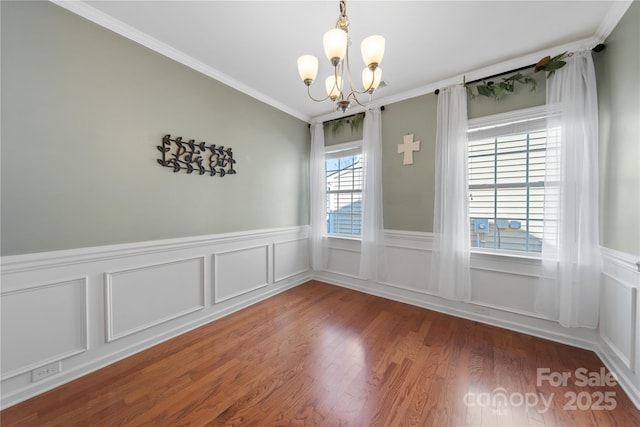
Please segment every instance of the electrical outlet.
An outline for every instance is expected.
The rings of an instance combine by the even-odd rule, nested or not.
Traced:
[[[61,372],[61,362],[59,361],[38,368],[31,371],[31,378],[32,382],[36,382],[51,376],[60,372]]]

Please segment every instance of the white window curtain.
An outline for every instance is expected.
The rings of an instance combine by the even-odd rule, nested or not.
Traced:
[[[443,298],[469,302],[471,297],[471,286],[469,262],[470,258],[470,227],[468,217],[467,140],[467,92],[461,84],[442,89],[438,97],[437,116],[434,221],[434,234],[432,258],[431,290]]]
[[[555,112],[548,119],[549,136],[547,142],[544,213],[545,225],[542,252],[542,273],[537,292],[535,306],[538,313],[558,321],[565,327],[597,327],[599,315],[600,271],[598,211],[598,117],[595,72],[590,51],[576,52],[566,60],[567,64],[547,80],[547,106]]]
[[[382,158],[381,135],[381,111],[379,107],[366,111],[364,120],[362,158],[363,156],[363,196],[362,219],[360,277],[369,280],[377,280],[385,275],[383,203],[382,196],[383,192],[382,185]]]
[[[318,271],[326,269],[326,262],[327,252],[325,248],[326,244],[325,232],[327,227],[326,220],[326,169],[324,138],[324,130],[323,123],[311,123],[310,178],[310,229],[311,255],[312,269]]]

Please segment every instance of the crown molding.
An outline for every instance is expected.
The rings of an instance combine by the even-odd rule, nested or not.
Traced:
[[[312,117],[291,108],[276,100],[201,62],[179,50],[172,47],[98,10],[83,0],[48,0],[67,10],[178,62],[281,111],[306,122],[321,122],[343,116],[335,112]],[[611,2],[611,7],[598,28],[592,37],[537,51],[486,67],[476,69],[391,96],[377,99],[372,106],[377,106],[394,103],[433,92],[438,89],[455,84],[462,83],[464,78],[469,81],[535,63],[541,58],[555,52],[571,51],[593,47],[602,42],[608,37],[633,2],[633,0],[617,0]],[[350,111],[357,113],[366,110],[363,108],[354,108]]]
[[[617,0],[612,2],[611,6],[593,37],[596,43],[594,44],[604,43],[611,33],[615,28],[633,2],[633,0]]]
[[[616,0],[611,2],[611,7],[593,36],[553,47],[540,50],[486,67],[472,70],[465,73],[409,90],[389,97],[377,99],[376,105],[390,104],[426,94],[432,93],[436,90],[455,84],[461,84],[463,80],[471,81],[491,75],[537,63],[542,58],[548,55],[554,55],[566,51],[574,51],[582,49],[590,49],[605,41],[617,25],[633,2],[633,0]],[[335,112],[312,118],[316,121],[330,120],[336,117]]]
[[[283,112],[306,122],[310,119],[307,115],[301,113],[262,93],[215,69],[139,30],[96,9],[85,1],[59,0],[49,0],[50,2],[105,28],[146,47],[171,59],[218,81],[255,99],[273,107]]]
[[[537,63],[542,58],[548,55],[554,55],[566,51],[574,51],[582,49],[590,49],[597,44],[592,36],[591,38],[582,39],[553,47],[540,50],[489,66],[476,69],[432,83],[391,96],[383,98],[376,99],[375,106],[388,105],[408,99],[427,94],[432,93],[437,89],[441,89],[448,86],[456,84],[461,84],[464,80],[469,81],[480,79],[486,76],[498,74],[506,70],[510,70]],[[342,114],[337,113],[330,113],[320,116],[314,117],[313,121],[324,121],[333,119]],[[349,109],[352,113],[365,110],[361,107],[358,109]]]
[[[485,67],[474,69],[461,74],[404,92],[398,94],[391,97],[377,100],[381,104],[389,104],[418,96],[425,95],[439,89],[456,84],[462,84],[463,81],[470,81],[478,79],[518,68],[537,63],[540,59],[548,55],[553,55],[566,51],[570,52],[582,49],[590,49],[597,44],[592,36],[589,38],[578,40],[553,47],[543,49]]]

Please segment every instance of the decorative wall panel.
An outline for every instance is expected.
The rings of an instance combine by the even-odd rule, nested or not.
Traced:
[[[274,282],[276,282],[306,271],[310,270],[310,264],[309,243],[307,239],[296,239],[296,240],[274,243]]]
[[[201,309],[205,306],[204,288],[205,284],[204,271],[204,257],[194,258],[115,272],[105,273],[107,328],[107,341],[111,341]]]
[[[269,285],[268,275],[268,245],[261,245],[261,246],[246,248],[223,252],[219,252],[214,255],[214,302],[218,303],[258,289]]]
[[[2,380],[24,373],[36,368],[86,351],[87,347],[87,310],[86,277],[65,282],[36,286],[29,288],[5,292],[0,296],[1,330],[1,360]]]

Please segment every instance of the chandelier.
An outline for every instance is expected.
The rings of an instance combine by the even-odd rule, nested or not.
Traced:
[[[353,101],[362,106],[367,106],[358,99],[358,95],[368,94],[370,103],[372,94],[378,87],[381,81],[382,70],[379,66],[384,54],[385,42],[384,37],[377,35],[370,36],[363,40],[361,47],[362,56],[366,66],[362,73],[363,90],[359,90],[354,87],[349,61],[349,51],[350,39],[348,35],[349,20],[346,13],[346,1],[339,1],[340,14],[337,20],[335,28],[326,32],[323,38],[324,51],[334,70],[333,75],[326,78],[325,85],[327,96],[321,99],[314,98],[311,94],[311,85],[316,78],[318,70],[318,59],[312,55],[304,55],[298,58],[298,71],[302,80],[308,89],[308,95],[313,101],[320,102],[330,99],[334,102],[335,109],[344,112],[351,106]],[[344,85],[344,82],[348,82],[348,91]]]

